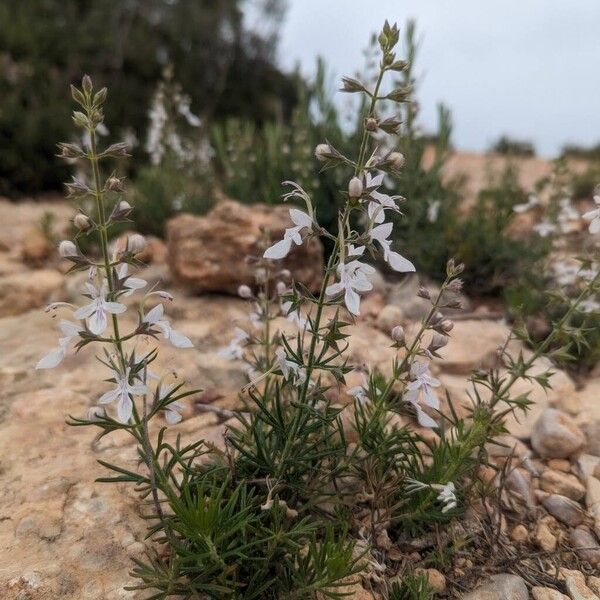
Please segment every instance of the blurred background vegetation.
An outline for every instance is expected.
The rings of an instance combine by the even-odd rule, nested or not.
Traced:
[[[23,0],[0,3],[0,194],[15,199],[56,190],[74,173],[55,156],[57,142],[72,139],[71,104],[67,88],[89,72],[96,85],[110,88],[105,143],[126,139],[131,148],[129,192],[137,206],[133,228],[142,233],[163,236],[167,220],[181,210],[203,215],[223,195],[245,202],[279,203],[284,180],[295,180],[311,194],[323,225],[334,227],[339,191],[347,186],[339,170],[319,172],[313,153],[316,144],[327,140],[342,152],[352,153],[363,127],[334,98],[338,85],[323,59],[318,61],[313,79],[280,70],[275,59],[281,21],[285,12],[285,0]],[[414,261],[421,275],[434,281],[443,279],[446,260],[452,256],[466,263],[465,284],[468,295],[505,301],[510,315],[523,315],[533,323],[555,317],[564,307],[539,306],[539,290],[550,283],[538,275],[553,251],[551,242],[531,229],[515,227],[515,206],[525,204],[532,191],[521,188],[518,175],[520,161],[536,157],[533,143],[503,135],[489,150],[508,159],[504,171],[490,176],[465,209],[465,181],[460,177],[447,177],[446,166],[452,155],[452,116],[447,106],[439,105],[436,131],[424,131],[419,119],[419,44],[414,21],[403,27],[403,57],[411,62],[398,84],[413,86],[413,102],[396,115],[403,123],[393,145],[405,155],[406,163],[398,180],[390,183],[391,191],[407,198],[394,230],[398,249]],[[600,178],[600,146],[588,148],[568,144],[562,158],[586,160],[586,169],[564,173],[572,201],[589,201]],[[365,50],[365,67],[358,77],[369,84],[374,72],[373,41]],[[590,336],[592,350],[574,349],[596,358],[600,353],[600,341]],[[250,6],[260,27],[250,27],[245,17]]]

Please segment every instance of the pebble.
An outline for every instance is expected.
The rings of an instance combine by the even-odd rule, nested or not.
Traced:
[[[534,600],[569,600],[569,597],[561,593],[557,590],[552,588],[536,586],[532,588],[532,593]]]
[[[551,469],[567,473],[571,472],[571,464],[568,460],[564,459],[550,459],[547,463],[548,468]],[[546,589],[551,589],[549,588],[543,588]]]
[[[579,475],[584,480],[593,475],[599,478],[600,474],[600,457],[594,456],[590,454],[582,453],[576,457],[576,468]],[[598,469],[598,475],[594,474],[596,469]]]
[[[535,538],[538,544],[544,551],[549,552],[555,552],[557,545],[557,539],[549,527],[546,523],[540,522],[537,527]]]
[[[570,541],[579,556],[584,560],[595,566],[600,565],[600,546],[592,533],[587,528],[577,528],[570,531]]]
[[[540,476],[540,485],[541,489],[552,494],[559,494],[576,501],[580,500],[586,495],[586,487],[581,483],[577,477],[569,473],[550,469],[546,469]]]
[[[581,578],[573,576],[566,576],[565,583],[569,597],[573,600],[598,600],[598,596],[588,588],[583,579],[583,575]]]
[[[532,446],[539,455],[545,458],[567,458],[582,448],[585,443],[585,436],[572,418],[556,409],[546,408],[533,426],[531,441]]]
[[[433,568],[423,569],[425,568],[415,568],[415,574],[421,573],[426,576],[430,587],[434,592],[440,594],[446,591],[446,579],[444,575],[438,570]]]
[[[520,524],[512,529],[510,536],[513,541],[519,543],[526,541],[528,539],[529,533],[527,529],[524,525]]]
[[[587,489],[585,497],[586,501],[586,505],[588,509],[592,514],[596,514],[600,513],[600,480],[595,477],[589,476],[586,481]]]
[[[597,595],[600,595],[600,577],[594,576],[589,576],[587,582],[588,587]]]
[[[463,596],[463,600],[529,600],[529,595],[528,590],[524,580],[519,576],[511,574],[498,574],[492,576],[479,587]]]
[[[579,504],[564,496],[556,494],[551,494],[542,501],[543,505],[549,513],[560,521],[572,527],[576,527],[582,523],[584,519],[584,513]]]

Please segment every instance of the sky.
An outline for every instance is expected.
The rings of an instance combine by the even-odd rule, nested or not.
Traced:
[[[364,64],[363,52],[371,32],[379,30],[386,18],[401,25],[409,18],[415,18],[422,40],[416,69],[420,79],[418,95],[421,108],[421,124],[428,130],[435,130],[437,102],[442,101],[450,107],[454,123],[453,143],[460,150],[484,151],[502,134],[532,141],[541,156],[554,156],[565,143],[595,144],[600,142],[600,0],[288,0],[288,6],[280,37],[278,59],[283,68],[291,69],[298,64],[305,75],[313,74],[317,55],[323,56],[336,77],[355,74]]]

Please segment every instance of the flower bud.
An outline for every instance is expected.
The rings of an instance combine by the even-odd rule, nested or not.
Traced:
[[[403,154],[399,152],[391,152],[388,158],[388,161],[394,170],[398,170],[402,169],[405,164],[405,158]]]
[[[454,326],[454,322],[453,321],[449,319],[444,319],[441,323],[439,327],[443,332],[448,333],[452,330]]]
[[[284,282],[280,281],[276,283],[276,290],[279,295],[284,294],[287,290],[287,286]]]
[[[146,245],[146,239],[140,234],[134,234],[128,237],[127,246],[127,250],[133,255],[141,253],[145,249]]]
[[[76,245],[72,241],[68,240],[62,240],[59,245],[59,253],[61,257],[66,258],[76,257],[79,254]]]
[[[245,285],[240,285],[238,288],[238,294],[241,298],[248,299],[252,298],[252,295],[253,297],[252,291],[249,286]]]
[[[372,117],[370,117],[365,120],[365,129],[372,132],[377,131],[378,127],[378,124],[376,119]]]
[[[111,177],[106,181],[106,186],[109,191],[116,192],[122,192],[124,189],[122,181],[119,178],[115,177]]]
[[[92,226],[92,222],[88,216],[82,213],[79,213],[74,217],[73,222],[76,228],[81,231],[88,231]]]
[[[324,162],[327,160],[330,153],[330,149],[329,144],[321,143],[316,146],[315,151],[315,156],[319,161]]]
[[[83,76],[82,83],[82,87],[84,91],[85,92],[89,94],[92,91],[93,87],[92,81],[89,75],[88,76],[87,74]]]
[[[396,325],[391,331],[391,337],[396,343],[401,344],[404,342],[405,338],[405,332],[403,327],[399,325]]]
[[[424,299],[430,299],[431,295],[428,289],[423,286],[419,288],[417,292],[417,296]]]
[[[357,177],[353,177],[349,182],[348,187],[348,193],[349,197],[355,199],[360,198],[363,192],[363,185],[361,180]]]
[[[457,278],[458,279],[453,279],[446,287],[447,290],[457,293],[461,291],[463,286],[463,282],[462,280]]]
[[[442,348],[447,345],[449,340],[448,336],[438,333],[434,333],[428,349],[429,351],[434,352]]]
[[[124,218],[128,216],[131,212],[133,210],[130,204],[126,200],[121,200],[115,207],[111,215],[111,219],[115,220],[119,220]]]

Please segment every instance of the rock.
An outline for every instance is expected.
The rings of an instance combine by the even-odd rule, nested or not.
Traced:
[[[571,472],[571,464],[568,460],[564,459],[549,459],[547,463],[548,468],[553,470],[562,472],[567,473]]]
[[[57,299],[56,295],[64,287],[64,276],[57,271],[49,269],[40,269],[40,270],[21,272],[3,278],[0,287],[0,317],[20,314],[35,308],[41,307],[49,301]]]
[[[542,473],[540,477],[540,485],[541,489],[552,494],[559,494],[567,497],[573,500],[581,500],[585,495],[586,489],[581,483],[578,478],[571,474],[546,468]]]
[[[362,587],[360,584],[356,583],[357,584],[346,585],[335,588],[336,593],[339,593],[343,597],[349,600],[373,600],[373,595]],[[318,591],[316,595],[317,600],[327,600],[328,597]]]
[[[543,522],[541,522],[537,525],[535,537],[536,541],[542,550],[549,552],[555,552],[557,545],[557,538],[552,532],[547,524]]]
[[[587,580],[587,584],[588,586],[596,595],[600,595],[600,577],[594,576],[589,576]]]
[[[562,495],[552,494],[545,498],[542,502],[543,505],[549,513],[560,521],[572,527],[576,527],[582,523],[584,519],[584,513],[579,504],[568,498]]]
[[[469,320],[456,321],[450,335],[449,343],[439,352],[442,358],[434,361],[438,364],[443,372],[462,375],[468,375],[477,367],[498,366],[498,348],[504,344],[509,334],[508,328],[502,323],[495,321]]]
[[[578,475],[585,481],[589,476],[593,475],[598,478],[600,478],[600,457],[584,453],[579,455],[578,455],[575,462]],[[594,474],[597,467],[598,469],[598,474]]]
[[[585,434],[588,442],[587,451],[589,454],[600,457],[600,378],[590,380],[584,389],[578,392],[578,396],[580,405],[580,411],[576,418],[576,422]]]
[[[568,596],[561,593],[557,590],[552,588],[536,586],[532,588],[532,595],[534,600],[569,600]]]
[[[474,590],[465,594],[462,600],[529,600],[529,595],[528,590],[524,580],[519,576],[511,574],[498,574],[490,577],[485,583]]]
[[[527,540],[529,535],[527,528],[523,524],[519,524],[512,529],[510,536],[513,541],[517,543],[521,543]]]
[[[404,314],[401,308],[395,305],[387,304],[379,313],[376,320],[376,325],[379,330],[389,335],[391,331],[394,327],[403,323],[405,319]]]
[[[442,594],[446,589],[446,579],[444,575],[438,570],[434,568],[418,568],[413,571],[417,574],[423,574],[426,576],[429,586],[434,592],[438,594]]]
[[[570,541],[579,556],[584,560],[595,566],[600,565],[600,546],[592,533],[587,528],[577,528],[570,531]]]
[[[586,500],[586,505],[590,513],[594,515],[600,514],[600,480],[595,477],[591,476],[586,479],[586,484],[587,488],[585,496]]]
[[[598,598],[585,584],[583,576],[581,578],[569,575],[565,579],[565,584],[569,597],[573,600],[598,600]]]
[[[575,423],[572,418],[556,409],[546,409],[540,416],[534,426],[531,439],[532,446],[539,455],[546,458],[565,458],[573,454],[582,448],[586,441],[583,433]]]
[[[167,223],[167,233],[168,261],[175,280],[197,293],[212,292],[227,292],[235,295],[240,284],[255,286],[254,267],[245,260],[249,257],[260,256],[263,251],[262,243],[263,230],[269,230],[272,242],[282,239],[285,229],[292,226],[287,208],[255,204],[250,207],[231,200],[219,202],[208,215],[201,217],[185,214],[178,215]],[[294,279],[315,291],[319,288],[323,272],[323,249],[319,241],[313,238],[299,246],[294,246],[289,255],[279,263],[281,267],[290,270]]]
[[[21,252],[21,259],[25,262],[32,265],[40,265],[50,258],[55,251],[54,245],[43,232],[39,227],[31,228],[25,232],[22,239]]]

